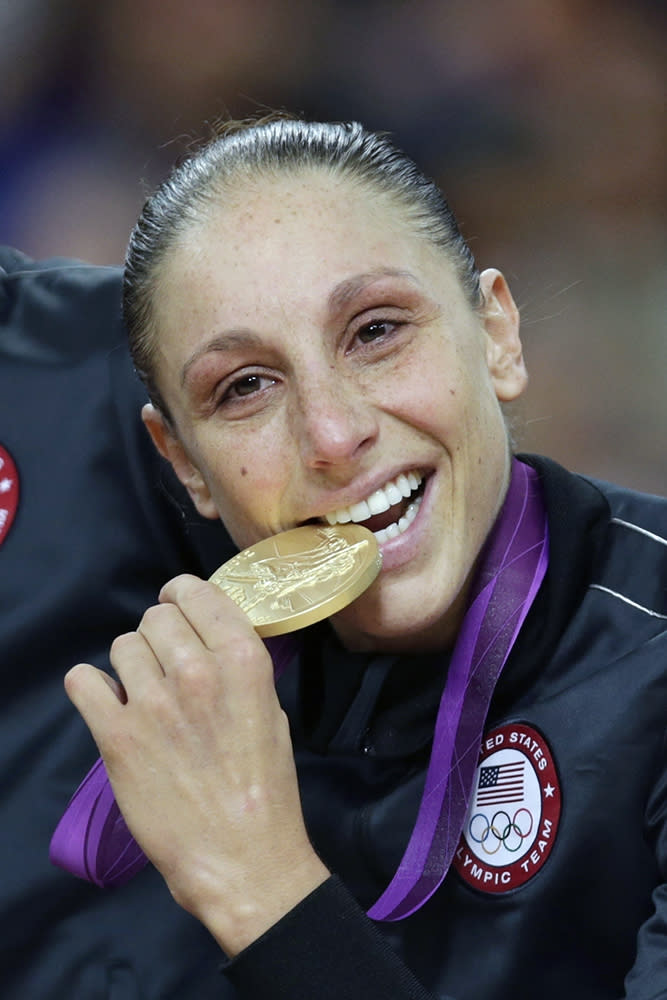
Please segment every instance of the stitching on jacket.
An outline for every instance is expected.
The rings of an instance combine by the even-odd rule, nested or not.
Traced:
[[[601,591],[621,600],[625,603],[653,617],[667,621],[667,615],[666,615],[645,607],[635,602],[628,597],[599,584],[591,584],[589,589],[595,589]]]
[[[612,517],[611,522],[628,528],[637,532],[659,543],[667,546],[667,539],[652,532],[633,523],[629,522],[617,517]]]

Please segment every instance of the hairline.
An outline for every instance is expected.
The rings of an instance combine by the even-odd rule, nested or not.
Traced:
[[[470,307],[477,312],[483,304],[477,267],[471,250],[439,185],[426,175],[409,155],[392,143],[389,133],[368,131],[358,122],[310,122],[288,113],[275,112],[245,121],[217,123],[214,136],[173,168],[169,176],[148,199],[130,236],[123,286],[123,306],[136,370],[146,385],[150,398],[166,417],[170,416],[155,381],[159,339],[156,305],[166,265],[173,252],[206,225],[209,207],[219,206],[234,187],[246,190],[266,178],[276,180],[323,172],[382,197],[400,214],[411,234],[443,254],[443,259],[449,262]]]

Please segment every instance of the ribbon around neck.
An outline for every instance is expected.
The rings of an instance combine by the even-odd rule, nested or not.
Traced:
[[[506,499],[480,555],[467,610],[451,658],[435,726],[433,745],[422,797],[413,831],[393,879],[367,914],[376,921],[402,920],[421,907],[433,894],[445,878],[458,843],[468,806],[485,722],[495,685],[547,570],[549,531],[537,472],[515,458]],[[119,886],[127,882],[146,865],[147,859],[132,836],[115,801],[103,761],[99,759],[77,788],[52,837],[49,855],[54,864],[101,887]],[[278,678],[298,650],[293,635],[266,639]]]
[[[547,521],[537,474],[532,468],[514,459],[508,494],[480,556],[468,606],[452,655],[436,721],[433,744],[420,806],[411,837],[392,881],[367,914],[377,921],[401,920],[417,910],[432,896],[447,875],[464,824],[482,740],[484,726],[495,685],[546,572],[548,557],[548,534]]]

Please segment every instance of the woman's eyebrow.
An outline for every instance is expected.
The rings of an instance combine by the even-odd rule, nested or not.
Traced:
[[[408,271],[401,269],[388,267],[380,268],[354,276],[339,283],[332,291],[328,297],[328,307],[331,312],[337,311],[343,307],[355,296],[366,287],[384,277],[392,277],[405,278],[416,284],[418,283],[415,275]]]
[[[203,356],[211,352],[219,352],[232,351],[247,348],[256,348],[261,346],[261,338],[250,330],[244,329],[224,331],[216,335],[204,344],[197,348],[183,366],[181,374],[181,387],[185,384],[189,372],[194,364]]]
[[[329,311],[334,312],[341,309],[364,288],[383,278],[394,277],[406,279],[418,285],[417,277],[409,271],[397,268],[385,267],[356,275],[339,283],[330,293],[327,300]],[[259,348],[262,344],[261,338],[250,329],[241,328],[222,332],[217,334],[204,344],[197,348],[188,360],[184,363],[181,373],[181,387],[185,384],[189,372],[194,364],[203,356],[211,352],[222,352],[250,348]]]

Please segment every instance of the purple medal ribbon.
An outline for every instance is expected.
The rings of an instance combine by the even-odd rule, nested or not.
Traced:
[[[148,859],[132,836],[116,803],[103,759],[99,758],[74,793],[52,836],[49,852],[50,862],[81,878],[104,888],[120,886],[129,881],[147,865]],[[296,648],[293,636],[286,635],[265,640],[273,661],[276,680],[294,657]]]
[[[413,831],[395,876],[367,915],[376,920],[392,921],[407,917],[426,902],[443,881],[457,846],[470,797],[486,717],[494,687],[544,576],[548,560],[547,520],[536,472],[514,458],[507,497],[482,552],[467,611],[451,659],[438,714],[424,791]],[[53,835],[50,847],[51,862],[102,887],[123,885],[145,866],[147,859],[131,835],[116,804],[103,762],[100,758],[77,789]],[[277,678],[295,655],[295,640],[290,635],[267,640]]]
[[[498,678],[544,576],[548,561],[548,529],[537,475],[533,469],[514,459],[507,497],[482,552],[464,619],[453,651],[437,717],[433,744],[423,795],[411,837],[392,881],[367,914],[375,920],[390,921],[403,919],[421,907],[442,883],[451,863],[465,819],[489,705]]]

